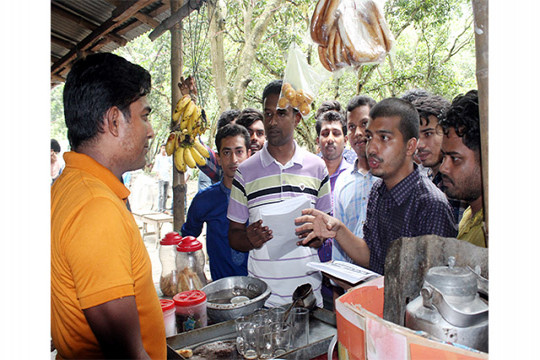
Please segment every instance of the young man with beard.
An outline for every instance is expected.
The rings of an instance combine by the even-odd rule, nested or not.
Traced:
[[[152,279],[152,264],[136,223],[126,204],[130,191],[122,184],[122,174],[145,167],[149,141],[155,136],[148,117],[151,110],[146,96],[151,88],[151,76],[146,70],[118,56],[108,53],[97,53],[78,60],[68,74],[63,94],[65,118],[70,145],[73,150],[63,155],[67,166],[53,185],[51,192],[51,332],[54,345],[62,359],[100,358],[145,359],[165,359],[167,350],[162,310]]]
[[[412,102],[419,114],[420,122],[420,135],[417,148],[417,155],[423,166],[432,170],[428,173],[428,177],[442,190],[442,174],[438,171],[442,161],[442,156],[441,147],[443,139],[443,132],[439,122],[450,106],[449,102],[441,96],[433,95],[429,95],[412,100]],[[459,223],[463,213],[468,204],[456,199],[448,198],[449,203],[452,207],[456,223]]]
[[[351,164],[344,159],[343,154],[347,140],[347,127],[345,119],[341,113],[333,110],[321,113],[317,118],[315,125],[317,136],[316,140],[321,151],[322,157],[326,165],[329,175],[331,190],[333,192],[337,178],[342,172],[351,167]]]
[[[326,238],[333,237],[354,262],[380,274],[384,274],[384,264],[388,248],[393,241],[401,237],[414,237],[422,235],[433,234],[445,237],[455,237],[457,231],[451,210],[445,195],[426,177],[422,175],[412,158],[416,150],[419,128],[418,114],[414,107],[407,101],[395,98],[388,98],[380,102],[371,109],[369,122],[366,130],[367,140],[366,151],[368,163],[373,175],[380,177],[373,186],[369,198],[363,238],[358,237],[339,220],[314,209],[303,210],[303,215],[295,220],[297,224],[304,223],[296,229],[303,245],[315,238]]]
[[[251,157],[257,152],[261,150],[263,146],[266,139],[263,122],[263,114],[259,111],[255,109],[251,108],[247,108],[242,110],[237,118],[236,123],[243,126],[248,130],[250,137],[250,143]]]
[[[283,109],[277,107],[283,81],[277,80],[268,84],[262,93],[264,124],[267,140],[262,149],[239,166],[233,183],[227,217],[230,221],[229,230],[229,240],[232,248],[241,251],[249,251],[248,266],[248,275],[262,279],[267,283],[273,292],[266,302],[266,306],[280,306],[292,302],[292,294],[297,287],[306,283],[311,283],[316,299],[317,306],[322,307],[321,286],[322,276],[320,272],[314,271],[307,266],[308,262],[319,261],[317,251],[310,247],[319,247],[322,242],[318,239],[310,243],[308,247],[300,246],[278,259],[271,259],[268,252],[267,241],[272,241],[272,231],[258,217],[258,211],[265,206],[282,202],[291,198],[302,197],[309,199],[312,205],[323,213],[331,213],[331,196],[327,170],[324,163],[319,157],[300,148],[294,140],[294,131],[301,119],[300,111],[289,106]]]
[[[464,95],[458,95],[453,101],[450,108],[440,123],[444,132],[442,144],[443,161],[439,169],[442,175],[442,183],[446,193],[450,197],[468,202],[470,206],[466,209],[459,224],[459,231],[457,238],[482,247],[487,247],[483,226],[482,172],[481,166],[479,109],[478,102],[478,94],[476,90],[472,90]]]
[[[232,184],[238,166],[250,156],[249,143],[249,135],[245,127],[235,124],[228,124],[218,130],[215,140],[216,148],[218,149],[217,160],[223,171],[223,177],[221,181],[197,193],[190,205],[186,220],[181,229],[182,236],[192,236],[197,237],[201,234],[204,223],[208,224],[206,242],[212,280],[216,280],[230,276],[247,276],[247,252],[239,252],[230,247],[228,237],[229,222],[227,218],[227,212]]]

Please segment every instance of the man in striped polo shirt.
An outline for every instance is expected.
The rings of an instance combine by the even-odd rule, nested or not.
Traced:
[[[267,140],[262,149],[239,166],[232,187],[227,217],[230,221],[229,232],[229,241],[232,248],[241,251],[249,251],[248,266],[248,275],[259,278],[270,286],[272,293],[265,305],[270,307],[283,305],[292,302],[292,294],[297,287],[305,283],[310,283],[313,287],[318,307],[322,307],[321,285],[322,277],[319,272],[307,267],[307,262],[319,262],[316,248],[322,244],[319,238],[310,243],[308,247],[300,246],[278,259],[271,259],[265,243],[273,238],[272,231],[257,218],[260,208],[302,195],[309,199],[313,207],[325,213],[329,213],[331,209],[331,196],[327,170],[324,161],[317,156],[301,149],[294,140],[294,131],[301,118],[299,111],[289,106],[284,109],[278,109],[277,105],[282,83],[280,79],[267,84],[263,92],[264,124]],[[292,227],[295,219],[290,219]]]

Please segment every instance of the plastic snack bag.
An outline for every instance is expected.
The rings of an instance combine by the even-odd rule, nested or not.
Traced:
[[[383,15],[377,4],[372,0],[318,0],[310,25],[310,32],[312,40],[319,45],[318,50],[321,63],[327,70],[334,71],[349,66],[356,67],[363,64],[371,64],[383,62],[386,55],[393,48],[394,38],[387,25]]]
[[[280,96],[278,103],[278,108],[284,109],[289,105],[298,110],[305,117],[311,112],[311,104],[316,96],[321,83],[323,79],[307,62],[303,54],[293,42],[289,50],[287,63]]]

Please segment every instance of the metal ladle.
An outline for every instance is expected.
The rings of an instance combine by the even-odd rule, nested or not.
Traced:
[[[284,313],[283,318],[283,322],[287,322],[289,314],[294,307],[299,304],[303,307],[307,308],[311,310],[316,304],[316,299],[313,293],[313,289],[310,283],[306,283],[296,288],[294,292],[292,297],[293,301],[292,303]]]

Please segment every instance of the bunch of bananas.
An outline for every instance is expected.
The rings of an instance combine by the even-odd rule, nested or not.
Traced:
[[[198,136],[204,133],[207,129],[206,113],[195,104],[189,95],[184,95],[177,103],[172,116],[173,123],[172,130],[168,138],[166,145],[166,151],[169,156],[174,154],[174,162],[178,171],[183,172],[187,171],[187,166],[194,168],[198,165],[202,166],[206,164],[206,158],[210,157],[208,150],[199,142]]]

